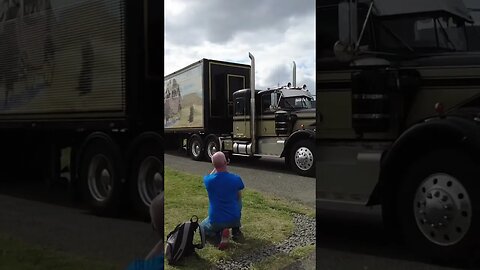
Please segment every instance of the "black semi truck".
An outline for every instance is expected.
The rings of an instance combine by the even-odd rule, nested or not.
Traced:
[[[161,86],[162,78],[162,60],[161,37],[158,33],[162,30],[162,3],[157,1],[113,0],[67,0],[63,1],[45,0],[15,0],[5,2],[0,11],[0,141],[3,170],[9,169],[19,177],[31,177],[53,181],[60,177],[60,171],[69,171],[68,177],[70,186],[81,193],[94,211],[99,214],[113,214],[128,203],[144,216],[152,199],[163,187],[163,107]]]

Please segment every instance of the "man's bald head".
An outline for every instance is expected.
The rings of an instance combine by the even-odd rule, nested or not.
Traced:
[[[211,159],[212,159],[212,163],[216,170],[217,171],[226,171],[227,165],[227,161],[224,153],[220,151],[215,153],[214,154]]]

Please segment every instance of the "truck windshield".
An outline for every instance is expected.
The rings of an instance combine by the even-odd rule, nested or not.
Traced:
[[[280,105],[281,103],[280,107],[284,108],[285,109],[308,109],[313,108],[312,99],[307,97],[289,97],[287,98],[283,98],[283,103],[281,99]]]
[[[378,45],[381,50],[397,52],[401,51],[420,52],[418,53],[430,52],[461,51],[465,51],[469,50],[467,43],[467,32],[465,27],[465,23],[452,17],[429,17],[423,16],[421,17],[409,17],[385,19],[380,19],[377,25],[376,34],[378,38]],[[468,37],[469,38],[479,38],[478,37]]]

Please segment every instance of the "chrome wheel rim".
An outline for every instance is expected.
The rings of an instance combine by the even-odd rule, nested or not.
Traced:
[[[421,232],[429,241],[442,246],[450,246],[455,244],[462,240],[470,228],[472,216],[472,210],[471,201],[465,187],[454,177],[448,174],[442,173],[439,173],[428,176],[417,189],[414,199],[414,214],[417,226]]]
[[[139,195],[142,201],[146,206],[150,206],[152,201],[163,189],[163,183],[162,168],[163,166],[161,160],[154,156],[149,156],[143,160],[139,168],[138,175],[137,184]]]
[[[301,147],[296,150],[294,159],[297,167],[302,170],[305,171],[309,170],[313,165],[314,164],[313,155],[312,151],[308,148],[306,147]]]
[[[96,154],[92,159],[89,165],[88,174],[88,186],[91,196],[97,201],[102,202],[106,200],[110,195],[112,191],[114,183],[113,166],[112,162],[103,154]]]
[[[207,146],[207,152],[210,159],[213,155],[214,154],[218,151],[217,149],[217,145],[215,141],[210,141]]]
[[[193,141],[191,147],[191,151],[193,156],[198,157],[200,155],[201,149],[200,143],[197,139],[193,139],[195,140]]]

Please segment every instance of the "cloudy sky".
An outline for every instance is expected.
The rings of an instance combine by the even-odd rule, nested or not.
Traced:
[[[296,61],[297,71],[297,85],[307,84],[309,89],[314,89],[315,75],[315,0],[165,0],[165,76],[203,58],[249,64],[250,60],[247,53],[251,52],[255,56],[256,64],[256,89],[262,89],[278,85],[284,85],[292,81],[292,61]]]

